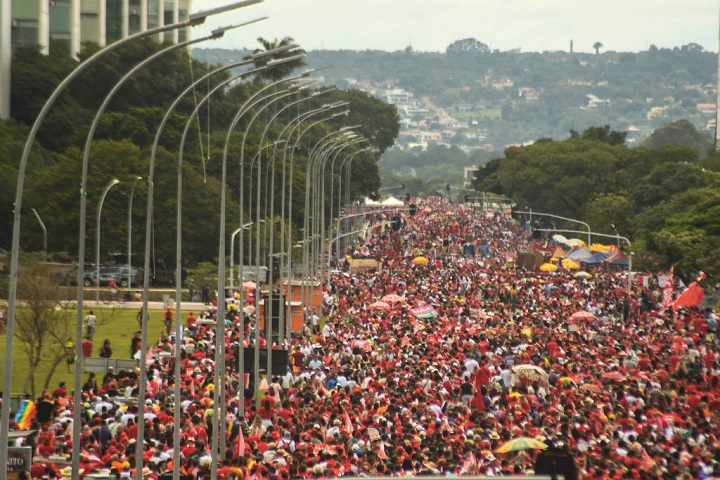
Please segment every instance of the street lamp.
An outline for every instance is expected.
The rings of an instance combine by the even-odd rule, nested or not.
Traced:
[[[18,169],[12,239],[8,297],[8,312],[5,363],[5,371],[2,393],[3,401],[0,416],[0,438],[7,438],[9,431],[10,402],[12,361],[19,262],[19,250],[22,204],[27,166],[31,150],[40,127],[50,109],[70,83],[97,61],[109,53],[133,41],[160,33],[201,24],[210,16],[262,2],[264,0],[243,0],[220,7],[190,14],[185,21],[160,26],[142,31],[124,38],[98,51],[84,61],[66,76],[49,97],[36,117],[27,139]],[[73,433],[73,447],[72,464],[73,478],[79,478],[80,432],[78,427]],[[78,425],[81,415],[81,395],[75,395],[73,410],[73,418]],[[82,298],[79,298],[78,313],[78,321],[76,327],[76,339],[82,336]],[[7,465],[8,443],[3,441],[0,444],[0,465]],[[75,374],[75,391],[79,392],[81,388],[80,374]],[[75,366],[79,371],[80,357],[75,353]],[[86,192],[83,187],[81,191],[81,199],[85,196]],[[79,268],[78,278],[83,272]],[[137,466],[142,466],[142,458]],[[78,262],[84,262],[82,256]],[[78,295],[82,294],[81,286]],[[83,236],[80,243],[84,242]]]
[[[256,61],[257,55],[247,59],[219,68],[208,73],[196,80],[177,96],[172,104],[167,110],[156,133],[152,148],[148,173],[148,198],[146,214],[146,229],[143,292],[142,324],[147,323],[147,318],[149,295],[149,283],[152,222],[155,160],[157,155],[161,135],[173,112],[185,96],[202,82],[206,81],[211,75]],[[138,413],[138,427],[137,446],[138,468],[142,466],[142,452],[144,437],[144,410],[140,409]],[[176,301],[176,306],[178,314],[176,320],[176,331],[180,331],[180,302],[181,282],[180,253],[176,259],[178,267],[177,274],[178,281],[176,286],[178,293]],[[144,398],[145,394],[146,356],[141,356],[140,360],[141,380],[139,384],[139,398]],[[261,70],[272,64],[273,65],[297,59],[297,55],[269,63],[265,67],[245,72],[232,78],[238,78],[243,75]],[[144,352],[147,348],[147,328],[142,328],[141,348]],[[178,196],[182,194],[182,170],[180,167],[178,178]],[[181,209],[178,208],[178,219],[177,234],[179,238],[182,230],[181,220]],[[282,48],[282,51],[297,47],[293,44]],[[203,99],[203,102],[220,87],[218,86]],[[224,278],[224,264],[220,268]],[[179,359],[178,347],[176,343],[176,355]],[[224,235],[223,223],[221,220],[221,229]],[[177,247],[179,250],[181,243],[178,239]],[[197,105],[194,115],[201,106]],[[221,328],[225,325],[220,322]],[[220,301],[224,301],[222,295]],[[278,52],[277,48],[273,53]],[[269,54],[266,51],[263,55]],[[179,201],[178,206],[183,202]],[[224,183],[227,178],[223,178]],[[177,441],[175,445],[180,445]]]
[[[234,266],[234,243],[236,235],[241,232],[252,225],[253,225],[253,222],[249,222],[239,227],[231,233],[230,265],[230,288],[234,290],[234,272],[233,274]]]
[[[33,212],[40,225],[42,230],[43,230],[43,234],[44,242],[43,240],[44,248],[44,262],[47,262],[48,256],[47,232],[46,226],[44,224],[36,209],[32,207],[32,212]]]
[[[106,187],[100,199],[98,208],[97,217],[96,247],[96,304],[99,304],[100,298],[100,260],[101,216],[103,204],[106,196],[112,187],[120,183],[118,179],[113,179]]]
[[[351,129],[359,127],[358,125],[344,127],[329,133],[320,139],[309,153],[307,162],[306,171],[305,203],[303,228],[306,239],[316,239],[315,232],[310,230],[310,221],[311,217],[310,212],[311,199],[310,190],[314,164],[320,156],[319,152],[334,145],[339,141],[346,140],[351,133]],[[303,303],[303,308],[308,310],[308,301],[307,296],[310,291],[308,258],[309,250],[312,245],[308,245],[309,242],[305,242],[303,246],[303,275],[304,283],[301,287],[302,292],[301,296]],[[314,220],[313,227],[317,224]]]
[[[271,96],[264,92],[282,83],[288,82],[305,78],[318,69],[312,69],[295,76],[273,82],[261,88],[246,100],[233,119],[227,133],[223,154],[222,167],[219,245],[219,266],[218,273],[219,281],[225,282],[225,206],[227,178],[227,161],[231,136],[241,117],[257,104],[264,101]],[[239,405],[243,406],[242,391],[244,375],[244,329],[240,328],[241,335],[238,343],[239,347],[239,388],[241,400]],[[244,215],[244,147],[247,135],[244,135],[240,153],[240,213]],[[216,352],[224,353],[224,322],[218,321]],[[219,396],[221,392],[216,390],[214,417],[219,422],[221,401],[224,405],[225,398]],[[225,300],[224,295],[219,295],[217,308],[218,316],[224,315],[225,307]],[[255,376],[257,381],[259,365],[259,350],[256,348],[255,355]],[[215,455],[218,451],[218,438],[214,435],[211,450]],[[220,369],[216,369],[215,383],[222,386]],[[240,300],[241,309],[244,305],[244,290],[240,289]],[[244,251],[244,234],[240,239],[240,251]],[[259,282],[259,265],[256,265],[256,286]],[[217,466],[213,463],[211,470],[211,476],[215,475]],[[243,262],[240,262],[240,276],[243,276]],[[259,221],[255,221],[257,234],[259,236]],[[256,321],[256,347],[258,338],[258,329]],[[266,105],[259,109],[255,116],[263,109]],[[256,380],[255,387],[257,392],[258,383]],[[224,361],[224,355],[219,356]],[[250,125],[255,117],[249,121]],[[259,296],[259,292],[255,295]]]
[[[132,287],[132,263],[131,259],[132,245],[132,208],[134,192],[138,182],[143,179],[141,176],[137,176],[134,183],[129,195],[128,216],[128,238],[127,245],[128,243],[127,251],[128,277],[128,281],[127,286],[129,292]]]
[[[283,163],[281,207],[281,223],[283,230],[286,224],[285,213],[286,170],[290,169],[287,208],[288,215],[287,246],[287,270],[286,277],[288,284],[288,294],[292,288],[292,221],[293,199],[294,153],[298,146],[303,135],[314,126],[338,116],[347,114],[348,110],[334,113],[314,122],[299,132],[293,145],[290,141],[298,128],[302,125],[302,122],[319,113],[328,112],[334,109],[347,106],[349,102],[336,102],[305,113],[297,117],[282,130],[280,137],[284,135],[285,130],[292,125],[287,137],[286,145],[283,150]],[[282,329],[289,320],[285,335],[287,342],[290,340],[292,328],[292,305],[288,302],[287,316],[284,316],[285,308],[280,315],[280,334],[282,338]],[[281,255],[281,272],[282,270],[282,263],[286,258]],[[289,166],[287,161],[288,149],[290,153]],[[282,236],[285,238],[285,231]]]

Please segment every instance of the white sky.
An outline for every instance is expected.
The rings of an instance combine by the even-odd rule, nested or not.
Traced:
[[[209,18],[205,25],[193,29],[193,37],[206,34],[215,27],[239,23],[264,16],[269,19],[230,32],[221,40],[199,44],[199,48],[258,48],[257,37],[272,40],[290,36],[306,50],[402,50],[411,45],[415,51],[444,52],[447,46],[456,40],[472,37],[498,50],[519,49],[524,52],[562,50],[568,52],[573,39],[575,52],[594,52],[592,45],[598,41],[604,44],[602,51],[643,51],[653,44],[661,48],[696,43],[713,52],[718,51],[720,1],[715,0],[381,0],[266,0],[260,4],[249,6]],[[192,12],[225,5],[236,0],[192,0]]]

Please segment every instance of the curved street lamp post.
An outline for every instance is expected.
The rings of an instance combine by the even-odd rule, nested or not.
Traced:
[[[0,438],[8,438],[9,428],[12,360],[19,261],[19,246],[24,185],[30,152],[40,127],[50,109],[69,84],[89,67],[110,52],[136,40],[164,32],[202,24],[208,17],[247,6],[262,3],[263,0],[244,0],[220,7],[195,13],[189,15],[187,20],[142,31],[124,38],[98,51],[79,65],[57,86],[36,117],[26,142],[18,169],[12,239],[9,283],[6,351],[2,409],[0,416]],[[73,431],[73,441],[72,474],[74,479],[79,477],[80,428]],[[0,444],[0,465],[7,465],[8,444],[3,440]],[[80,419],[81,399],[77,394],[74,400],[74,419]],[[76,328],[76,337],[82,337],[82,322],[78,320]],[[75,352],[75,368],[80,369],[80,356]],[[76,374],[75,391],[79,391],[81,386]],[[84,189],[81,192],[81,199],[86,193]],[[81,312],[77,316],[81,320]],[[79,262],[84,262],[79,258]]]
[[[113,179],[106,187],[99,201],[97,216],[96,249],[96,258],[95,256],[96,264],[96,304],[99,304],[100,298],[100,250],[101,228],[101,217],[103,204],[106,196],[112,187],[120,183],[118,179]]]

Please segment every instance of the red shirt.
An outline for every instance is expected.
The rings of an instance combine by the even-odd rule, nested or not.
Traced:
[[[82,351],[83,357],[88,357],[92,356],[93,344],[93,342],[89,339],[84,339],[82,343]]]

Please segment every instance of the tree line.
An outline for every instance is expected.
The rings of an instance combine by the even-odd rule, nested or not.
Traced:
[[[506,149],[503,156],[486,163],[476,173],[472,185],[477,190],[499,194],[514,199],[519,209],[543,212],[585,221],[593,231],[627,237],[632,241],[636,264],[639,268],[666,269],[673,263],[677,271],[689,273],[700,271],[706,272],[710,281],[716,282],[720,271],[720,189],[720,155],[712,149],[699,153],[693,148],[663,141],[663,134],[675,139],[674,132],[687,126],[685,121],[657,131],[646,143],[651,145],[660,144],[655,148],[646,147],[630,148],[624,144],[625,133],[612,130],[609,126],[590,128],[581,133],[573,132],[565,140],[540,139],[531,145]],[[577,225],[556,223],[541,225],[556,228],[577,229]]]
[[[167,108],[185,88],[217,66],[191,58],[186,50],[175,50],[144,67],[121,88],[100,120],[91,148],[87,192],[87,248],[91,251],[96,234],[95,218],[101,193],[112,178],[121,182],[107,194],[102,207],[102,262],[112,261],[118,253],[127,252],[128,210],[132,190],[132,252],[144,252],[148,169],[154,137]],[[44,237],[30,209],[36,209],[48,229],[48,248],[54,260],[77,261],[81,161],[90,123],[108,91],[134,65],[166,46],[148,40],[133,42],[104,57],[74,81],[52,109],[40,128],[29,162],[24,193],[21,248],[26,251],[41,251]],[[254,212],[269,205],[271,192],[277,194],[274,212],[267,212],[268,218],[279,217],[281,173],[290,155],[277,155],[271,175],[275,175],[276,192],[265,191],[259,207],[249,193],[256,180],[258,162],[263,164],[263,176],[267,176],[269,143],[275,142],[285,126],[303,113],[335,102],[347,102],[348,115],[329,119],[329,115],[315,115],[305,125],[314,124],[293,148],[294,167],[292,188],[296,199],[291,221],[295,228],[302,226],[305,173],[308,155],[320,139],[346,125],[356,125],[355,132],[369,139],[380,154],[392,145],[399,129],[396,109],[356,89],[331,90],[313,86],[271,103],[248,129],[248,121],[260,107],[244,115],[231,135],[228,147],[227,223],[229,232],[249,214],[239,212],[241,182],[244,182],[245,206]],[[183,161],[183,265],[217,260],[218,246],[222,157],[230,121],[249,97],[274,81],[300,71],[305,61],[296,61],[269,69],[219,90],[199,112],[190,129]],[[19,48],[12,57],[12,119],[0,123],[0,182],[8,187],[0,190],[0,248],[9,249],[19,159],[31,124],[47,98],[62,79],[79,64],[56,44],[46,56],[36,48]],[[232,76],[228,71],[211,76],[180,102],[160,137],[154,181],[153,266],[175,266],[176,194],[179,140],[199,99]],[[352,195],[358,196],[374,191],[380,184],[375,154],[362,154],[353,163]],[[273,41],[259,39],[262,52],[292,41],[291,37]],[[246,131],[244,176],[240,178],[240,149]],[[87,43],[79,60],[90,57],[99,47]],[[268,57],[245,68],[260,67]],[[138,175],[145,179],[132,188]],[[298,107],[288,108],[289,102],[298,102]],[[247,166],[258,156],[254,169]],[[270,91],[284,90],[286,84]],[[266,138],[260,138],[268,126]]]

